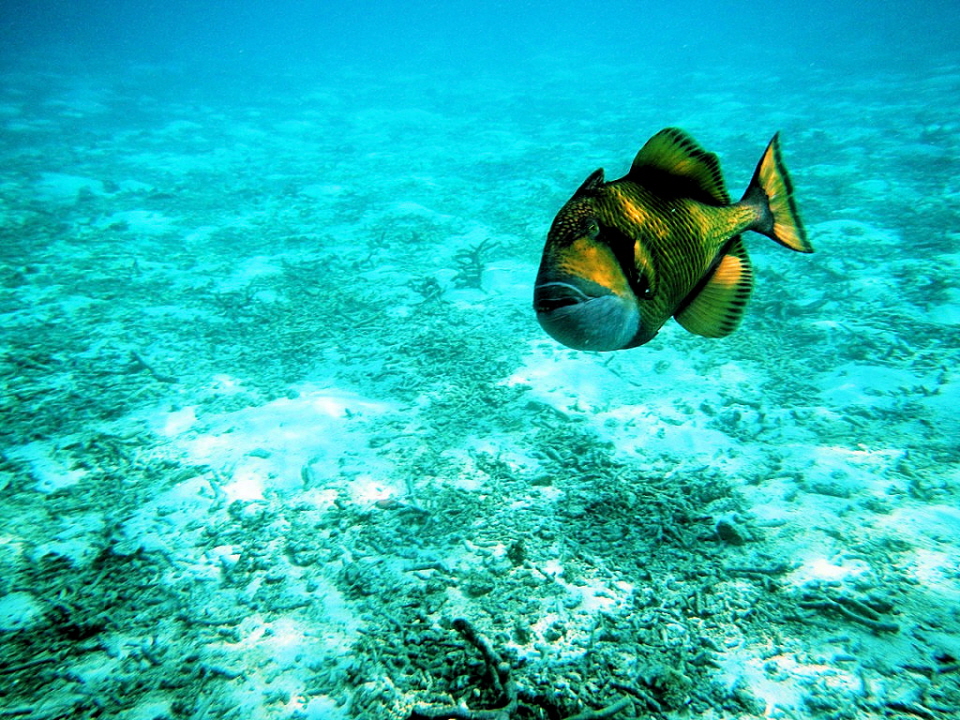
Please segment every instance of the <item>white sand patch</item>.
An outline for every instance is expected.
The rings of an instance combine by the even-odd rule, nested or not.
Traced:
[[[258,500],[271,493],[290,494],[348,477],[350,494],[358,502],[368,503],[404,492],[399,480],[392,477],[389,465],[369,449],[369,435],[364,422],[394,412],[394,406],[341,390],[304,385],[296,397],[279,399],[263,406],[197,419],[196,408],[184,408],[158,416],[154,428],[175,440],[193,462],[210,466],[223,475],[222,490],[229,499]],[[218,386],[224,386],[225,378],[218,378]]]
[[[141,235],[152,236],[164,235],[175,230],[175,220],[155,211],[145,210],[127,210],[114,213],[97,221],[94,226],[102,229],[114,227],[121,227],[132,233]]]
[[[508,433],[487,433],[481,436],[475,436],[467,439],[460,450],[464,453],[484,453],[497,458],[501,462],[505,463],[511,470],[519,473],[527,472],[540,466],[540,461],[530,453],[530,448],[519,444],[516,436]]]
[[[476,455],[480,453],[495,457],[516,472],[524,472],[539,465],[539,461],[517,446],[514,438],[504,434],[498,434],[479,437],[468,438],[461,447],[445,449],[442,456],[454,460],[458,471],[445,473],[442,477],[436,479],[438,483],[474,492],[483,490],[486,482],[485,475],[477,466]],[[522,498],[512,498],[516,505],[526,504],[531,500],[526,496]]]
[[[274,256],[256,255],[245,259],[236,266],[230,276],[221,280],[217,283],[216,290],[220,292],[231,292],[247,287],[251,282],[257,279],[274,276],[283,273],[282,258]]]
[[[485,292],[514,300],[518,303],[532,302],[531,289],[531,284],[538,270],[534,264],[505,260],[490,263],[485,268],[482,276],[481,285]]]
[[[940,384],[934,382],[927,385],[935,393],[922,398],[919,402],[931,411],[936,418],[937,425],[957,437],[960,433],[960,376],[954,373],[954,379]]]
[[[732,404],[728,398],[731,388],[751,398],[757,392],[749,385],[750,371],[740,363],[728,362],[712,371],[710,383],[705,383],[702,372],[689,357],[669,347],[652,348],[643,364],[632,364],[614,355],[601,356],[593,363],[586,354],[566,350],[548,342],[536,342],[524,365],[505,381],[508,385],[520,384],[529,386],[533,397],[565,414],[582,414],[599,435],[614,444],[618,451],[629,456],[642,455],[681,458],[688,464],[721,463],[732,471],[753,461],[760,450],[737,441],[730,433],[755,435],[766,429],[763,418],[752,408]],[[717,415],[725,407],[733,412],[729,419]],[[748,457],[733,459],[745,453]]]
[[[954,545],[949,542],[941,541],[938,549],[932,548],[918,548],[912,552],[911,576],[924,587],[937,594],[944,606],[957,607],[960,603],[960,588],[954,580],[960,575],[960,562],[954,550]]]
[[[899,236],[893,231],[877,227],[862,221],[847,219],[836,219],[813,224],[808,229],[812,237],[816,239],[818,245],[835,248],[848,248],[852,245],[864,245],[898,247],[901,241]],[[842,166],[827,166],[836,169]],[[820,168],[825,166],[815,166]]]
[[[79,482],[87,474],[84,470],[68,468],[58,456],[56,447],[50,443],[43,441],[35,441],[25,445],[7,451],[11,457],[28,463],[32,477],[36,482],[35,489],[44,493],[48,493],[72,486]]]
[[[435,210],[413,201],[397,201],[388,203],[383,214],[389,216],[393,216],[408,217],[426,219],[439,223],[455,220],[453,216]]]
[[[863,276],[850,282],[850,286],[856,291],[856,298],[867,307],[889,304],[892,298],[897,298],[900,292],[897,282],[891,275],[884,274],[872,276]],[[872,334],[893,338],[894,336],[882,330],[874,330]]]
[[[850,188],[867,195],[876,196],[886,196],[891,194],[891,192],[895,192],[894,185],[885,179],[875,178],[851,183]]]
[[[108,112],[111,108],[106,104],[109,94],[107,90],[95,83],[89,82],[85,79],[76,79],[69,88],[64,88],[63,93],[46,99],[43,104],[62,115],[69,117],[82,117],[92,114],[100,114]]]
[[[196,409],[195,405],[172,411],[161,417],[154,425],[154,429],[161,434],[169,437],[179,435],[190,429],[197,420]]]
[[[788,562],[814,560],[824,557],[826,550],[823,544],[823,531],[836,528],[841,510],[849,505],[849,501],[839,499],[835,497],[809,493],[798,493],[796,484],[792,478],[777,478],[759,487],[746,486],[741,489],[750,501],[750,512],[756,519],[759,526],[783,528],[784,537],[790,540],[777,549],[785,551],[783,557]]]
[[[764,718],[794,718],[796,709],[802,707],[807,694],[806,688],[817,682],[827,687],[858,691],[861,681],[853,671],[838,670],[835,663],[825,662],[821,664],[801,661],[799,655],[788,652],[756,658],[744,650],[736,650],[723,654],[720,659],[721,671],[728,687],[741,686],[748,687],[753,695],[765,703]]]
[[[350,662],[350,649],[358,638],[356,619],[344,611],[345,601],[333,585],[322,580],[316,590],[303,593],[311,607],[323,610],[323,622],[313,619],[307,623],[290,616],[281,616],[268,621],[258,615],[245,618],[237,628],[242,638],[237,642],[218,643],[218,648],[227,658],[226,665],[250,668],[244,673],[249,684],[244,690],[248,702],[256,702],[265,694],[281,695],[288,698],[284,708],[300,717],[334,718],[344,717],[329,697],[307,691],[317,669],[324,668],[329,671]]]
[[[861,559],[840,557],[826,556],[822,550],[815,547],[805,547],[797,549],[792,557],[795,562],[799,563],[797,568],[787,576],[788,581],[796,586],[800,587],[813,583],[838,583],[855,580],[861,577],[869,576],[872,572],[869,564]]]
[[[154,191],[156,189],[153,185],[145,183],[141,181],[130,179],[125,179],[118,182],[118,188],[121,193],[134,194],[141,194]]]
[[[934,548],[960,544],[960,509],[947,505],[912,505],[899,507],[890,514],[885,524],[899,536],[923,547]],[[960,571],[960,561],[954,560],[955,567]]]
[[[217,226],[211,225],[204,225],[186,233],[183,238],[183,243],[199,243],[207,241],[210,238],[221,229]]]
[[[340,632],[331,624],[324,624],[318,634],[316,623],[311,623],[312,632],[307,632],[301,621],[289,616],[282,616],[271,622],[267,623],[256,620],[248,621],[241,625],[241,630],[246,635],[243,641],[229,649],[240,655],[248,655],[255,649],[258,654],[267,658],[281,670],[287,670],[298,667],[304,659],[328,656],[349,650],[349,642],[354,638],[353,633]],[[323,597],[317,596],[314,606],[323,608]]]
[[[763,478],[761,484],[744,486],[741,490],[749,500],[751,511],[760,526],[776,527],[785,525],[789,523],[797,524],[803,521],[805,513],[802,503],[796,501],[797,497],[797,486],[795,480],[791,477],[774,476],[769,478]]]
[[[587,355],[563,348],[551,341],[535,341],[530,344],[530,352],[522,365],[503,382],[509,386],[521,385],[529,386],[531,397],[558,410],[562,413],[584,411],[600,405],[605,405],[610,385],[621,382],[605,366],[590,362]]]
[[[16,631],[30,628],[40,622],[43,617],[42,607],[30,592],[22,591],[15,591],[0,597],[0,631]]]
[[[162,136],[195,135],[200,131],[204,130],[204,125],[193,121],[180,119],[169,122],[162,128],[156,131],[156,134]]]
[[[82,176],[52,172],[44,172],[35,186],[37,192],[40,197],[48,201],[68,204],[76,202],[82,192],[101,196],[105,194],[104,183],[97,179]]]
[[[612,611],[617,608],[623,607],[632,600],[635,587],[632,583],[624,581],[615,581],[609,584],[603,582],[597,578],[580,579],[575,583],[567,582],[564,578],[565,569],[558,559],[552,558],[537,568],[541,572],[566,590],[567,594],[562,600],[562,604],[568,609],[583,613],[593,614]]]
[[[123,525],[115,551],[121,554],[133,554],[142,549],[147,552],[158,552],[168,558],[173,558],[194,565],[197,576],[219,579],[219,569],[203,556],[202,551],[197,549],[195,539],[209,518],[216,499],[216,490],[207,479],[197,477],[179,483],[174,487],[158,495],[137,509]]]
[[[206,312],[192,308],[187,308],[180,305],[158,305],[156,306],[144,307],[142,311],[144,315],[155,317],[163,317],[174,318],[188,322],[197,320],[207,315]]]
[[[32,548],[32,554],[36,560],[49,552],[69,558],[76,566],[90,560],[102,549],[105,520],[101,514],[94,512],[80,513],[75,517],[61,519],[48,530],[58,530],[49,541],[39,542]]]
[[[153,699],[148,695],[146,698],[140,701],[133,707],[125,710],[125,717],[129,720],[156,720],[157,718],[170,716],[172,700],[167,698],[159,699]]]
[[[950,287],[945,290],[946,301],[931,306],[925,310],[925,319],[933,324],[952,325],[960,325],[960,287]],[[955,278],[960,272],[960,255],[953,255],[949,256],[940,256],[941,261],[945,259],[946,263],[953,268],[952,272]],[[956,242],[960,243],[960,238]]]
[[[314,696],[302,704],[302,709],[300,709],[298,715],[303,717],[307,720],[340,720],[346,718],[348,711],[346,707],[340,706],[332,699],[326,696]]]
[[[863,447],[854,449],[838,446],[791,445],[782,447],[782,456],[795,469],[803,473],[802,487],[811,492],[841,498],[864,495],[884,496],[890,484],[887,473],[905,456],[905,452],[897,448],[884,448],[870,449]]]
[[[882,407],[890,407],[895,403],[898,391],[905,394],[912,388],[921,383],[922,379],[908,370],[877,365],[869,365],[861,363],[844,363],[823,377],[821,396],[828,406],[841,407],[851,406]]]
[[[300,193],[310,198],[321,200],[342,195],[348,190],[342,185],[334,184],[313,184],[303,187],[300,191]]]
[[[616,428],[616,432],[610,433],[610,438],[621,451],[630,454],[641,454],[653,452],[699,461],[710,460],[733,447],[732,439],[724,433],[708,427],[704,418],[693,415],[687,405],[666,397],[649,403],[621,406],[609,411],[597,413],[592,419],[592,425],[609,429]]]
[[[208,170],[217,160],[209,153],[199,153],[192,155],[150,152],[142,152],[123,156],[122,159],[125,163],[153,170],[159,168],[170,176],[180,178],[192,173]]]
[[[948,325],[960,325],[960,294],[956,291],[950,291],[954,298],[951,303],[932,306],[926,313],[926,317],[928,321],[935,324]]]

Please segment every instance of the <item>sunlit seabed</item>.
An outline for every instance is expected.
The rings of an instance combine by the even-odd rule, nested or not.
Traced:
[[[240,706],[250,717],[407,717],[413,704],[495,706],[480,653],[450,628],[451,619],[465,617],[511,664],[517,685],[566,716],[631,697],[636,712],[705,717],[887,717],[890,710],[943,718],[960,709],[960,518],[959,381],[960,125],[954,111],[960,68],[946,66],[933,76],[836,77],[816,69],[791,80],[724,71],[692,77],[685,92],[662,97],[657,76],[628,67],[598,68],[585,105],[582,74],[544,65],[539,96],[490,77],[464,86],[353,75],[289,78],[246,94],[183,86],[175,70],[143,67],[130,74],[11,74],[0,83],[3,354],[0,611],[4,707],[45,717],[127,713],[131,718],[224,716]],[[579,182],[600,164],[616,177],[649,134],[670,123],[684,127],[722,158],[732,195],[742,190],[769,135],[780,129],[816,255],[799,257],[756,235],[748,239],[759,281],[744,325],[731,339],[710,342],[670,325],[648,347],[607,356],[569,351],[544,338],[530,313],[530,285],[548,222]]]

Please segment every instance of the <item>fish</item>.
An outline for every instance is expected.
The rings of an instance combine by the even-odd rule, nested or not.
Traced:
[[[555,341],[577,350],[606,352],[638,347],[652,340],[671,317],[690,333],[709,338],[725,337],[738,329],[755,282],[742,234],[747,231],[757,232],[798,253],[813,252],[796,205],[792,181],[782,159],[779,131],[769,142],[740,201],[731,202],[716,154],[704,150],[687,132],[671,126],[653,135],[638,152],[628,173],[619,179],[606,183],[603,168],[593,171],[558,212],[548,232],[534,288],[533,306],[540,325]]]

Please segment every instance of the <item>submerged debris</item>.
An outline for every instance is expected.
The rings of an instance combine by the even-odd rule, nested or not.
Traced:
[[[482,289],[483,274],[486,267],[486,259],[489,253],[497,247],[497,243],[488,239],[484,239],[474,246],[458,251],[454,256],[454,261],[457,272],[453,280],[455,286],[459,288],[471,288]]]

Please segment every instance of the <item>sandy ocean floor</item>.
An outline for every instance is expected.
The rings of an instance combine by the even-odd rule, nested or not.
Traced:
[[[811,68],[794,77],[750,76],[720,68],[676,88],[654,69],[623,65],[576,72],[543,62],[538,95],[500,77],[370,76],[341,70],[316,76],[255,78],[236,88],[155,65],[110,72],[24,69],[0,80],[0,490],[0,718],[347,718],[472,717],[442,708],[490,709],[517,702],[502,718],[949,718],[960,712],[960,236],[960,66],[862,78]],[[608,355],[568,351],[541,333],[529,304],[544,234],[557,209],[596,166],[621,175],[647,136],[677,124],[721,156],[731,195],[741,193],[769,137],[779,129],[816,255],[801,257],[755,234],[748,239],[758,284],[741,330],[721,342],[694,337],[672,323],[647,347]]]

